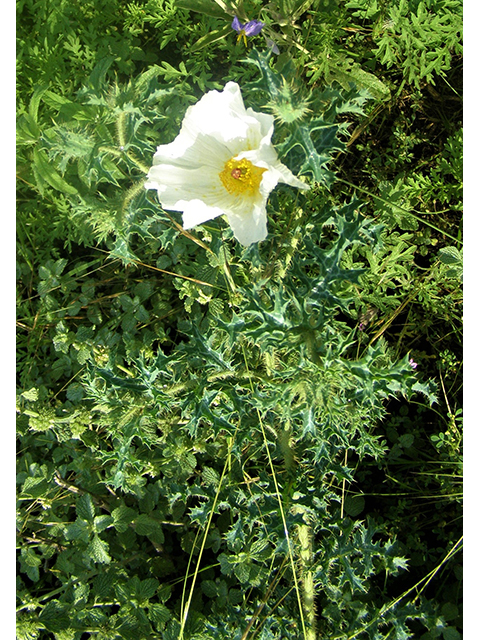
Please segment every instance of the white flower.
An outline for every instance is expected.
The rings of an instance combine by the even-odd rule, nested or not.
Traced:
[[[246,246],[264,239],[267,235],[266,202],[271,191],[281,182],[303,189],[310,189],[307,185],[294,176],[288,168],[280,162],[271,143],[274,119],[271,115],[255,112],[251,108],[245,109],[239,86],[229,81],[221,92],[215,90],[207,93],[195,104],[189,107],[184,118],[180,133],[172,143],[158,146],[144,187],[157,190],[160,203],[167,210],[183,211],[183,228],[189,229],[216,217],[225,214],[237,240]]]

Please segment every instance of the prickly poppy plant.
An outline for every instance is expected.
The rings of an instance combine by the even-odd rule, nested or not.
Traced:
[[[19,221],[18,279],[17,640],[224,640],[335,640],[409,638],[457,640],[462,617],[458,599],[460,540],[450,522],[459,510],[460,413],[451,396],[459,377],[453,355],[446,349],[433,358],[438,318],[457,314],[461,249],[443,246],[427,268],[428,229],[402,208],[407,198],[379,178],[412,148],[399,124],[384,137],[395,149],[382,156],[363,128],[381,110],[387,85],[371,74],[373,28],[362,48],[365,29],[350,30],[346,7],[324,3],[191,0],[121,5],[116,0],[75,6],[26,0],[21,8],[29,14],[19,34]],[[409,197],[454,199],[459,137],[452,135],[431,177],[408,183]],[[275,37],[280,52],[236,46],[232,28],[245,40],[259,34]],[[339,38],[355,38],[356,55],[366,55],[365,69],[343,62],[349,41],[329,50]],[[429,436],[433,417],[441,414],[442,393],[449,401],[445,427]],[[433,337],[427,356],[419,347],[418,326]],[[431,495],[441,495],[441,509],[431,505]],[[245,11],[262,19],[239,22]],[[380,195],[368,192],[372,184],[382,184]],[[58,42],[76,50],[64,56]],[[31,31],[43,36],[28,46]]]

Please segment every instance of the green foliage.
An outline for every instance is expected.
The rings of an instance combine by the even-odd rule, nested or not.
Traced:
[[[279,122],[278,136],[279,140],[279,153],[295,171],[301,174],[311,174],[315,181],[326,186],[335,178],[326,166],[334,154],[344,150],[346,146],[339,140],[339,134],[345,131],[346,124],[341,125],[337,123],[339,114],[352,113],[362,114],[367,97],[352,90],[346,94],[337,90],[328,89],[323,92],[313,91],[306,95],[298,85],[294,65],[288,60],[285,65],[275,71],[269,66],[270,55],[264,56],[253,50],[248,61],[258,66],[262,74],[262,79],[246,86],[253,91],[261,90],[262,86],[268,89],[268,101],[264,106],[275,115]],[[316,117],[305,117],[313,112]]]
[[[58,0],[53,4],[45,0],[21,0],[17,5],[18,32],[17,57],[19,68],[21,109],[37,85],[49,85],[66,96],[75,88],[76,77],[85,77],[101,59],[110,56],[115,60],[121,73],[129,74],[133,71],[136,60],[145,61],[145,56],[137,40],[128,34],[121,34],[121,24],[125,5],[117,0],[89,0],[85,2]]]
[[[354,10],[353,15],[359,18],[366,18],[373,23],[372,37],[376,47],[373,53],[380,63],[390,67],[400,64],[405,81],[418,87],[422,81],[434,83],[435,75],[444,75],[450,67],[452,56],[462,52],[463,21],[462,3],[457,0],[394,0],[386,2],[381,1],[349,0],[345,6]]]
[[[454,211],[462,211],[463,163],[463,130],[460,129],[447,138],[441,155],[435,165],[427,175],[413,173],[405,180],[406,196],[415,203],[432,203],[434,208],[447,206]]]
[[[67,4],[24,1],[21,5],[18,142],[19,208],[17,270],[18,323],[17,638],[79,640],[86,634],[100,639],[177,638],[369,638],[458,637],[461,628],[459,519],[462,415],[459,400],[461,361],[457,345],[460,327],[462,245],[456,238],[460,206],[461,132],[450,129],[428,166],[405,172],[420,134],[409,131],[405,118],[388,140],[385,164],[367,139],[350,154],[350,120],[363,123],[389,95],[390,76],[378,77],[362,33],[345,36],[346,15],[378,21],[377,10],[398,12],[403,32],[410,18],[438,8],[446,46],[432,43],[436,65],[427,74],[419,62],[413,84],[446,73],[456,2],[368,4],[348,3],[284,0],[273,3],[169,0]],[[185,233],[176,212],[165,212],[143,185],[156,146],[175,139],[185,111],[206,89],[219,88],[228,78],[240,82],[247,106],[272,112],[276,120],[274,143],[283,162],[313,185],[305,195],[282,185],[270,195],[268,240],[245,250],[233,240],[230,228],[219,218]],[[283,51],[262,53],[262,35],[246,50],[229,26],[235,12],[242,18],[265,19],[265,35]],[[351,157],[370,173],[371,182],[359,181],[361,200],[341,182]],[[399,43],[396,63],[407,80],[413,74],[409,50]],[[450,212],[429,225],[424,211],[437,211],[436,202]],[[351,36],[363,44],[363,54],[350,58]],[[423,34],[437,23],[428,13]],[[403,140],[404,156],[393,153],[398,140]],[[435,593],[423,591],[435,579]],[[28,28],[42,37],[27,38]]]

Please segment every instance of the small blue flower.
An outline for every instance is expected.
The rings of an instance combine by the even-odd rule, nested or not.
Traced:
[[[264,23],[257,20],[250,21],[245,24],[241,24],[237,16],[235,16],[232,22],[232,28],[239,33],[237,40],[237,43],[243,37],[244,42],[247,47],[247,42],[246,38],[258,35],[264,26]]]

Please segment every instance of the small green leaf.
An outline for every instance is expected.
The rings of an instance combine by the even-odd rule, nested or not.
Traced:
[[[38,398],[38,389],[34,387],[33,386],[30,390],[22,392],[22,397],[29,401],[36,401]]]
[[[413,435],[411,434],[403,434],[399,439],[399,443],[403,448],[407,449],[411,447],[412,446],[415,439]]]
[[[241,563],[234,565],[234,572],[239,581],[243,584],[249,580],[250,570],[250,566],[246,563],[241,561]]]
[[[365,499],[361,496],[346,496],[344,503],[344,507],[345,511],[349,516],[354,517],[358,516],[364,509],[365,505]]]
[[[96,532],[99,533],[103,531],[112,525],[114,520],[111,515],[102,515],[94,518],[94,527]]]
[[[48,88],[48,84],[44,84],[35,88],[30,101],[28,110],[31,118],[35,121],[37,121],[38,113],[39,106],[42,99],[43,94],[45,93]]]
[[[202,474],[203,480],[207,486],[213,485],[214,487],[218,486],[220,477],[218,473],[213,469],[209,467],[204,467]]]
[[[138,515],[137,511],[124,505],[122,505],[114,509],[111,514],[113,518],[113,525],[117,531],[121,533],[127,531],[129,524],[133,522]]]
[[[258,539],[260,540],[255,540],[252,544],[250,548],[250,553],[251,557],[257,560],[263,560],[271,555],[268,540],[264,539]]]
[[[111,595],[113,587],[114,581],[114,577],[113,573],[101,571],[95,578],[93,582],[93,590],[95,595],[99,598],[105,598]]]
[[[108,552],[109,550],[108,544],[102,540],[95,534],[90,543],[88,547],[88,553],[94,562],[104,564],[110,564],[111,558]]]
[[[49,484],[47,480],[43,477],[27,477],[22,487],[21,496],[30,499],[35,499],[40,497],[45,494],[48,489]]]
[[[190,51],[193,52],[197,51],[218,41],[225,38],[231,33],[233,33],[230,25],[227,25],[222,28],[214,30],[202,37],[191,47]]]
[[[442,635],[444,640],[460,640],[462,636],[461,635],[456,628],[449,626],[442,630]]]
[[[148,600],[154,596],[159,586],[158,580],[154,578],[148,578],[141,581],[136,590],[137,595],[140,600]]]
[[[169,610],[165,605],[158,603],[154,603],[149,605],[148,611],[148,615],[151,621],[155,623],[160,625],[164,625],[171,618],[171,614]]]
[[[441,613],[444,619],[448,621],[452,620],[459,616],[459,611],[458,607],[454,604],[450,602],[447,602],[442,606]]]
[[[462,265],[462,256],[458,249],[454,246],[450,246],[441,248],[438,253],[438,257],[443,264],[452,265]]]
[[[153,518],[145,514],[141,514],[135,521],[135,529],[138,535],[143,535],[148,536],[155,535],[156,539],[159,536],[162,541],[163,539],[163,533],[161,524]]]
[[[78,517],[84,520],[91,522],[93,521],[95,514],[95,508],[90,494],[84,494],[77,499],[76,504],[76,512]]]
[[[35,120],[28,114],[24,114],[19,120],[17,126],[17,143],[20,145],[31,145],[37,143],[41,135],[41,131]]]
[[[83,398],[83,386],[79,383],[73,383],[67,387],[66,394],[68,399],[72,402],[79,403]]]
[[[66,629],[70,626],[69,613],[69,605],[62,603],[57,600],[50,600],[42,610],[39,616],[40,622],[50,631],[56,632]]]
[[[42,561],[40,556],[39,556],[29,547],[24,547],[21,549],[20,562],[21,571],[27,575],[33,582],[37,582],[39,579],[39,567]]]
[[[335,80],[348,91],[352,83],[359,89],[364,89],[376,100],[383,101],[390,98],[390,90],[385,84],[374,75],[362,69],[360,65],[347,58],[338,58],[338,60],[331,62],[326,73],[326,79],[331,85]]]
[[[204,594],[210,599],[216,598],[218,595],[218,588],[216,582],[212,580],[204,580],[201,584],[201,588]]]
[[[77,518],[74,522],[69,524],[65,527],[64,534],[66,540],[73,540],[78,541],[82,540],[83,542],[87,543],[90,537],[90,528],[89,524],[85,519]]]
[[[52,273],[53,275],[58,277],[59,276],[63,273],[64,269],[68,262],[68,260],[64,258],[63,258],[56,260],[53,266]]]

